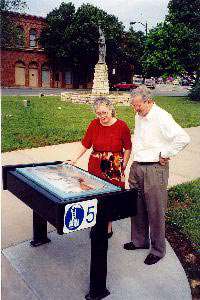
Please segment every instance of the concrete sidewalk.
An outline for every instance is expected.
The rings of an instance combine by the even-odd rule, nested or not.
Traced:
[[[29,247],[29,241],[32,236],[32,211],[8,191],[2,191],[2,299],[7,300],[46,299],[65,299],[73,300],[84,299],[84,295],[87,291],[89,282],[89,275],[90,243],[87,230],[64,236],[58,236],[54,231],[53,227],[49,226],[50,235],[52,240],[50,244],[34,248]],[[140,298],[142,300],[187,300],[191,299],[190,289],[183,269],[169,244],[167,243],[167,256],[154,266],[145,266],[143,261],[148,252],[144,250],[129,252],[123,250],[122,244],[130,239],[130,221],[127,219],[122,221],[114,222],[114,237],[109,241],[108,266],[108,286],[112,292],[108,299],[117,300],[132,300]],[[200,127],[186,129],[192,140],[188,147],[170,162],[170,186],[200,177]],[[80,144],[78,142],[10,152],[2,154],[2,165],[12,164],[40,162],[71,159],[78,150]],[[79,162],[79,166],[87,170],[88,152]],[[131,159],[126,171],[128,175]]]

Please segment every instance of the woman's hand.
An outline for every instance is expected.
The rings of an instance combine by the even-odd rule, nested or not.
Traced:
[[[75,160],[65,160],[67,161],[63,161],[62,164],[67,164],[76,165],[77,161]]]
[[[124,172],[126,168],[130,157],[131,151],[131,149],[127,150],[126,151],[125,149],[124,154],[123,164]]]
[[[71,160],[67,160],[63,161],[63,164],[67,164],[76,165],[78,160],[79,160],[80,156],[81,158],[82,156],[87,150],[87,148],[86,148],[81,144],[79,153],[77,154],[76,159]]]
[[[122,166],[123,170],[124,172],[125,170],[127,166],[128,165],[124,162]]]

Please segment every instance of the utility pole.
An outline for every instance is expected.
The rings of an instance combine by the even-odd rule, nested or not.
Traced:
[[[137,23],[138,23],[145,27],[145,34],[147,37],[148,29],[148,25],[146,21],[145,24],[141,22],[137,21],[133,21],[129,23],[131,24],[129,25],[133,25]]]

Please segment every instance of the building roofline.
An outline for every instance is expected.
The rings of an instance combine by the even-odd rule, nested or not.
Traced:
[[[46,19],[45,17],[33,15],[29,14],[16,12],[12,11],[4,11],[3,13],[7,14],[8,15],[15,16],[19,16],[24,18],[28,18],[31,19],[29,18],[45,21]]]

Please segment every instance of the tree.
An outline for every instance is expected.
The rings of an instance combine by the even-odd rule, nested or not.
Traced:
[[[94,64],[97,62],[98,52],[98,39],[99,35],[98,30],[98,26],[100,25],[106,37],[107,49],[107,58],[108,62],[115,60],[119,51],[119,44],[123,36],[123,30],[124,28],[121,22],[114,16],[110,15],[94,6],[89,4],[83,4],[75,13],[75,6],[71,3],[62,3],[58,9],[55,9],[47,15],[47,28],[42,33],[41,38],[41,42],[45,48],[49,56],[56,60],[68,62],[69,60],[80,64],[85,62],[85,64],[90,63]]]
[[[166,17],[165,22],[159,24],[152,30],[150,32],[148,36],[145,50],[145,54],[143,58],[145,64],[143,64],[147,74],[157,75],[158,76],[164,73],[168,74],[180,74],[184,72],[192,73],[195,72],[199,75],[200,61],[199,57],[200,55],[200,32],[199,28],[200,14],[199,8],[200,0],[196,0],[192,1],[188,0],[170,0],[168,5],[169,13]]]
[[[117,59],[121,51],[120,47],[123,39],[123,35],[124,27],[122,23],[118,21],[118,20],[115,16],[107,14],[106,12],[92,5],[88,4],[84,4],[76,11],[76,17],[75,32],[77,37],[75,47],[80,56],[79,57],[81,61],[87,57],[90,61],[92,55],[93,63],[97,63],[98,51],[98,40],[99,36],[98,29],[99,24],[104,33],[106,38],[107,54],[106,58],[109,65],[112,61]]]
[[[26,1],[22,0],[1,0],[0,5],[0,10],[3,11],[20,11],[26,7]]]
[[[124,43],[125,47],[124,49],[126,57],[126,60],[129,64],[134,65],[134,73],[137,74],[141,74],[143,73],[142,64],[142,58],[144,54],[146,37],[142,31],[137,31],[139,32],[134,31],[132,27],[131,26],[129,30],[125,35],[125,39],[126,39]]]
[[[168,75],[172,75],[180,74],[185,71],[183,65],[180,61],[181,56],[184,55],[181,51],[184,52],[184,48],[182,48],[183,44],[183,40],[185,39],[187,33],[187,29],[179,25],[173,25],[169,23],[164,22],[159,24],[153,29],[149,32],[146,43],[145,52],[143,59],[143,65],[146,72],[146,76],[161,76],[164,72]],[[185,43],[186,45],[187,38]]]
[[[9,47],[15,47],[17,43],[17,40],[19,35],[19,31],[16,26],[11,17],[8,13],[10,11],[22,11],[26,6],[26,1],[20,0],[1,0],[0,4],[1,20],[1,46],[2,48]]]
[[[181,57],[181,61],[185,69],[188,73],[197,72],[197,81],[200,76],[200,0],[170,0],[168,5],[169,13],[165,19],[174,25],[179,24],[185,28],[187,28],[187,32],[184,41],[183,46],[187,45],[184,52],[185,56]],[[187,43],[186,41],[187,38]]]
[[[73,24],[75,16],[75,6],[71,3],[66,4],[62,3],[59,8],[54,10],[48,14],[46,19],[47,25],[43,30],[40,37],[40,41],[49,57],[51,63],[58,65],[58,67],[69,62],[72,58],[72,50],[73,46],[72,41],[73,31],[74,33]]]
[[[199,11],[200,4],[200,0],[191,0],[193,1],[185,0],[170,0],[168,4],[168,10],[169,12],[166,18],[166,20],[172,24],[184,24],[188,27],[196,29],[200,27],[200,9]]]

